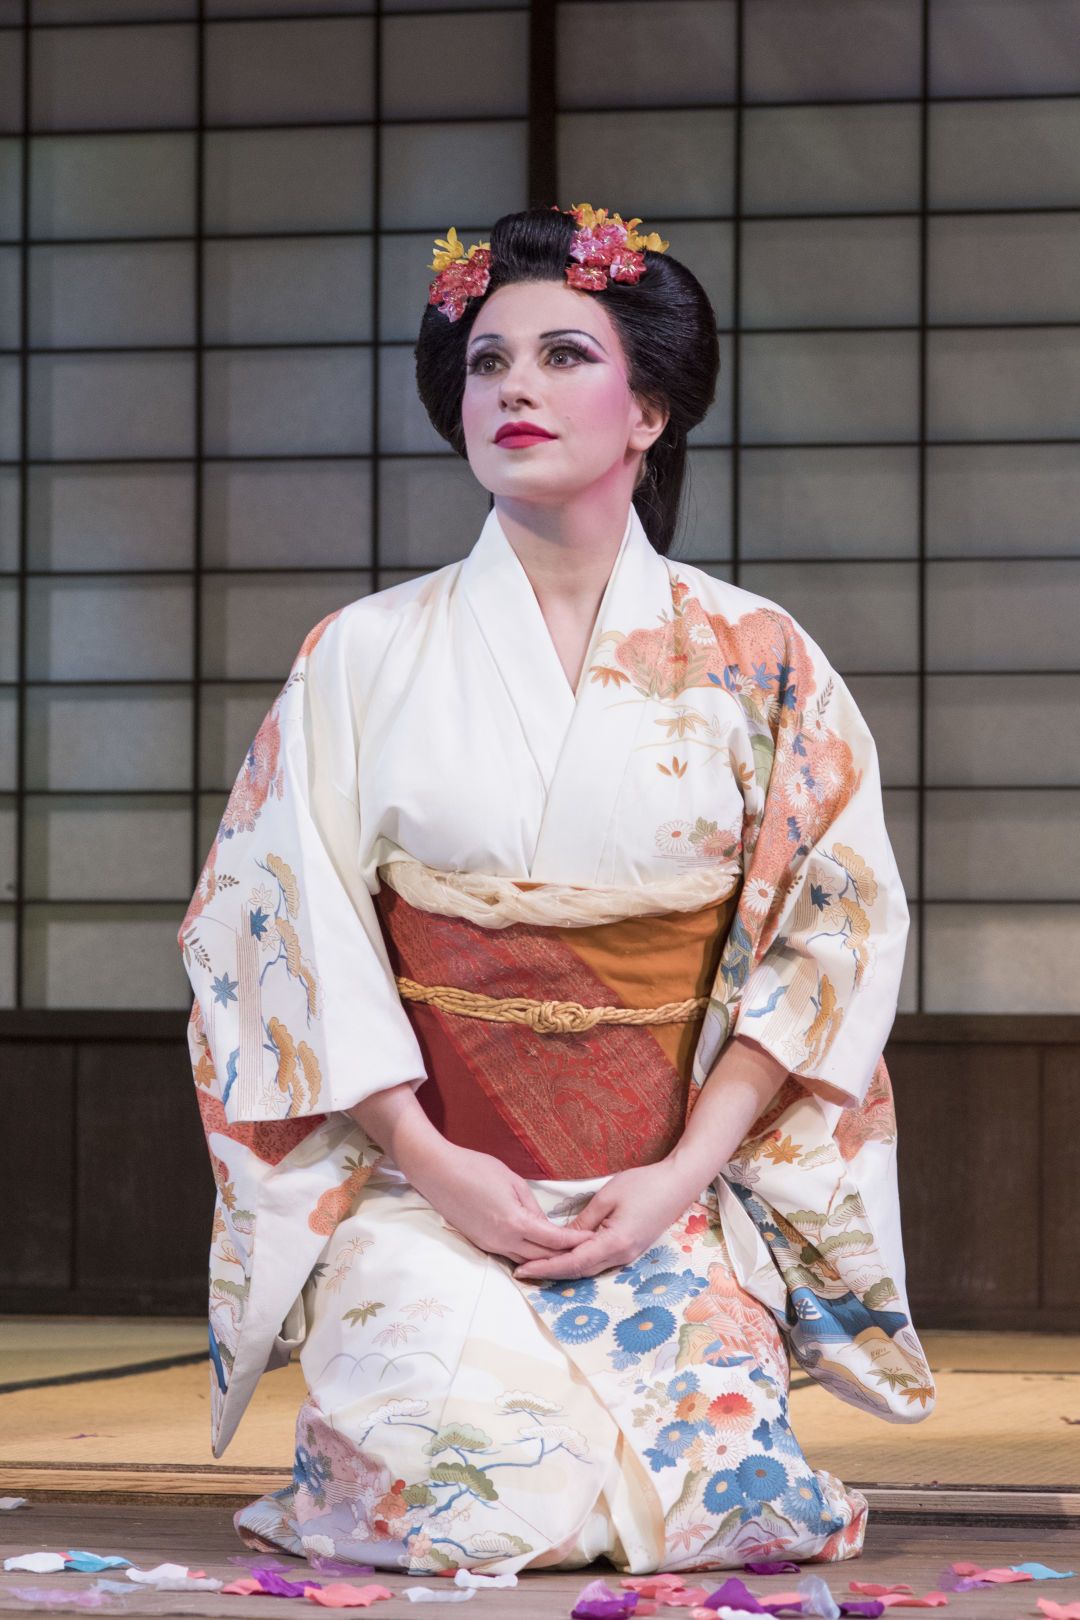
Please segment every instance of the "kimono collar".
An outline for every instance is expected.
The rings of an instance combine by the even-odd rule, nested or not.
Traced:
[[[593,676],[597,642],[605,630],[652,626],[672,610],[669,567],[652,546],[632,505],[623,539],[604,592],[576,693],[571,691],[528,577],[492,510],[461,574],[463,593],[515,709],[548,798],[532,877],[587,884],[600,881],[601,851],[609,825],[609,817],[645,705],[616,705]]]

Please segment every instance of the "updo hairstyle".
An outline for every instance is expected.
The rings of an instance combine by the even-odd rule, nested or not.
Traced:
[[[720,361],[715,314],[701,285],[684,265],[666,254],[644,250],[645,269],[637,283],[611,281],[601,290],[587,294],[604,304],[620,336],[627,360],[629,388],[637,397],[669,412],[668,424],[646,454],[644,472],[632,498],[649,539],[658,553],[667,554],[673,541],[686,465],[688,432],[703,419],[714,397]],[[417,381],[420,398],[436,431],[463,457],[467,454],[460,413],[466,378],[466,353],[474,321],[487,298],[500,287],[521,282],[552,280],[563,283],[576,223],[571,215],[555,210],[534,209],[501,217],[491,232],[490,286],[482,297],[470,298],[463,315],[454,322],[431,304],[425,310],[416,347]]]

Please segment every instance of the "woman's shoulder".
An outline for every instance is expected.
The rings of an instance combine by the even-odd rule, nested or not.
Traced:
[[[749,614],[765,612],[778,617],[796,629],[801,629],[795,617],[784,605],[710,573],[702,567],[674,558],[666,558],[673,585],[680,584],[685,588],[685,596],[699,601],[707,613],[721,616],[729,622],[733,623]]]
[[[763,658],[777,656],[785,666],[808,663],[817,668],[820,678],[837,675],[827,653],[795,614],[783,604],[708,573],[701,567],[667,558],[674,590],[681,584],[683,608],[690,600],[697,600],[724,648],[738,662],[760,663]]]
[[[299,657],[311,659],[319,648],[318,662],[324,662],[341,655],[351,662],[381,657],[392,642],[398,643],[411,627],[422,630],[434,606],[452,586],[461,565],[459,561],[429,573],[412,577],[358,598],[332,613],[310,630],[301,647]]]

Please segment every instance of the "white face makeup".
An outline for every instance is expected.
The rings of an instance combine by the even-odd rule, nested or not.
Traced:
[[[480,483],[496,496],[557,506],[602,483],[633,483],[640,457],[663,429],[664,419],[630,392],[626,358],[616,328],[606,310],[591,295],[556,282],[513,283],[496,291],[485,303],[474,325],[467,352],[467,379],[461,408],[468,460]]]

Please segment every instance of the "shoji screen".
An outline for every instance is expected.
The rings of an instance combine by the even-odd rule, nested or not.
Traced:
[[[432,238],[453,222],[469,240],[526,199],[527,9],[512,2],[483,8],[367,0],[0,0],[0,1004],[39,1007],[182,1007],[188,995],[174,940],[179,918],[244,752],[309,626],[355,596],[459,555],[473,540],[488,504],[463,467],[430,430],[414,396],[411,347],[426,294]]]
[[[890,829],[914,913],[902,1008],[908,1011],[1080,1011],[1080,12],[1073,0],[584,0],[558,6],[559,195],[642,215],[702,277],[714,297],[725,359],[720,398],[696,442],[681,555],[785,605],[824,646],[850,683],[879,741]]]
[[[410,350],[427,283],[431,237],[453,222],[468,240],[527,199],[529,6],[287,0],[0,0],[0,1003],[33,1006],[183,1006],[187,996],[173,941],[179,915],[247,742],[309,625],[354,595],[462,554],[477,530],[486,499],[428,428],[412,394]],[[716,304],[724,358],[720,396],[695,443],[681,555],[783,603],[820,640],[850,682],[879,740],[892,832],[915,918],[903,1007],[931,1011],[1080,1011],[1080,652],[1080,0],[536,0],[536,14],[554,12],[554,71],[535,62],[532,144],[555,116],[558,202],[586,200],[642,215],[703,278]]]

